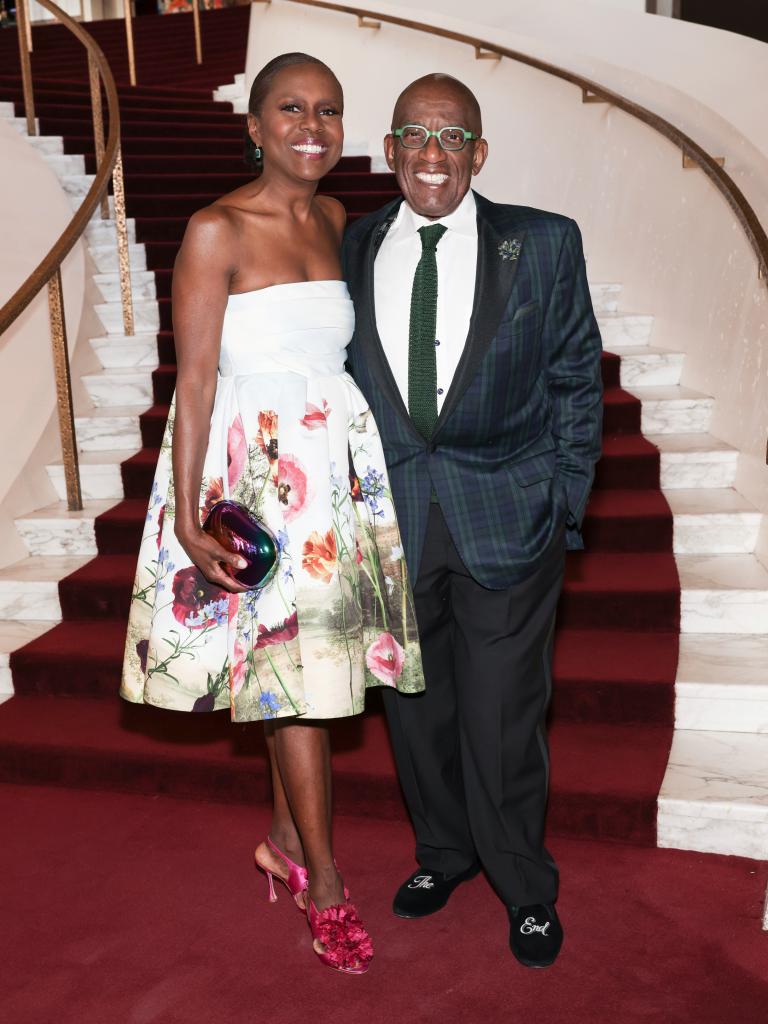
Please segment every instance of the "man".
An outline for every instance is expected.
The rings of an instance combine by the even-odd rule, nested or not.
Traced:
[[[550,695],[552,643],[556,605],[562,584],[565,549],[581,547],[579,530],[601,444],[600,336],[592,310],[579,231],[570,219],[528,208],[490,203],[468,187],[488,156],[478,103],[468,88],[448,75],[432,74],[412,83],[400,96],[383,146],[404,197],[351,225],[345,237],[343,259],[358,322],[349,355],[352,372],[369,401],[381,433],[414,590],[427,689],[417,697],[385,692],[386,709],[401,782],[415,829],[418,870],[398,889],[392,909],[401,917],[418,918],[442,908],[457,885],[483,869],[508,908],[512,952],[526,966],[543,967],[555,962],[563,934],[555,908],[558,869],[542,843],[549,771],[544,722]]]

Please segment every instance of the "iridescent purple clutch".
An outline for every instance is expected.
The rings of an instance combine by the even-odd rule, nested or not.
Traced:
[[[276,538],[270,529],[256,518],[245,506],[237,502],[225,499],[219,501],[212,507],[205,520],[202,528],[227,550],[238,554],[248,562],[246,569],[238,570],[225,564],[223,568],[235,580],[250,589],[261,589],[269,583],[276,571],[279,557],[279,546]]]

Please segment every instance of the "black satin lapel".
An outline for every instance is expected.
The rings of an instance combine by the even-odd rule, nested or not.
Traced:
[[[481,216],[478,220],[478,251],[473,309],[466,343],[436,425],[435,432],[439,431],[456,406],[477,372],[498,329],[501,319],[510,297],[519,262],[523,258],[525,231],[517,230],[513,236],[517,243],[517,256],[513,259],[503,259],[499,248],[503,242],[513,240],[497,232],[490,220]]]
[[[414,426],[394,377],[382,345],[376,324],[374,274],[375,259],[382,242],[397,214],[398,205],[388,217],[375,226],[368,241],[362,247],[364,251],[363,265],[361,277],[361,292],[364,302],[365,327],[358,335],[363,345],[366,358],[381,392],[405,422],[412,433],[421,440],[424,440]]]

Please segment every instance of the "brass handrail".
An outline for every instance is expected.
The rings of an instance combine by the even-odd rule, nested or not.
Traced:
[[[374,27],[376,23],[386,23],[440,37],[473,47],[477,59],[499,58],[504,57],[526,65],[568,82],[582,91],[582,102],[606,102],[636,118],[667,138],[680,148],[686,167],[692,162],[708,176],[730,207],[747,237],[757,257],[759,277],[764,279],[768,288],[768,236],[757,215],[741,190],[719,162],[721,158],[711,156],[689,136],[675,125],[639,104],[587,78],[534,57],[473,36],[397,16],[321,0],[287,0],[292,3],[349,14],[357,18],[359,27]]]
[[[47,284],[49,295],[49,312],[53,345],[58,412],[68,503],[70,510],[82,510],[82,502],[68,360],[66,330],[61,283],[61,265],[84,232],[97,206],[102,203],[102,216],[107,217],[109,212],[107,196],[110,174],[113,178],[119,271],[125,335],[133,335],[134,329],[127,226],[125,212],[118,95],[113,76],[102,50],[88,32],[50,0],[37,1],[81,41],[87,50],[94,122],[94,141],[97,163],[97,171],[94,181],[72,219],[44,258],[12,296],[0,309],[0,336],[9,328]],[[104,86],[109,114],[109,136],[104,145],[99,77]],[[17,0],[17,9],[23,10],[16,30],[24,34],[29,21],[25,0]],[[26,111],[29,125],[29,107]]]

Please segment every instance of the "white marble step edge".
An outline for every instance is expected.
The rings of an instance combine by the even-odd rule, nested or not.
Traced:
[[[107,501],[113,503],[124,498],[124,489],[120,467],[122,462],[129,458],[141,448],[140,438],[139,443],[131,450],[117,450],[82,453],[79,462],[82,497],[85,502],[96,501]],[[54,462],[45,467],[60,501],[66,501],[66,486],[63,462]]]
[[[108,279],[104,284],[110,288],[114,286],[117,290],[111,293],[111,297],[119,297],[119,282],[117,240],[115,235],[112,239],[110,244],[94,245],[89,246],[89,251],[96,268],[96,273]],[[132,282],[136,272],[147,272],[146,263],[146,250],[144,244],[140,243],[129,244],[129,259],[132,276]],[[152,282],[154,298],[154,276],[152,272]]]
[[[619,348],[615,354],[620,355],[620,383],[623,388],[629,388],[635,386],[679,386],[685,357],[684,353],[652,348],[648,346],[627,347],[623,349]]]
[[[611,351],[625,347],[645,346],[650,343],[654,320],[653,315],[636,314],[620,312],[597,313],[597,320],[604,349]]]
[[[160,317],[158,304],[156,300],[138,299],[134,297],[133,303],[134,321],[134,329],[136,333],[157,332],[160,328]],[[94,309],[106,333],[122,335],[124,330],[122,305],[120,301],[112,301],[94,305]]]
[[[84,198],[86,192],[72,191],[72,185],[62,178],[62,185],[67,196],[70,206],[74,212],[78,210]],[[108,203],[109,219],[113,219],[115,215],[114,199],[114,195],[107,195]],[[98,207],[93,219],[100,218],[100,213]]]
[[[13,523],[26,546],[30,556],[96,555],[95,519],[116,504],[114,500],[85,500],[83,509],[79,511],[69,511],[65,502],[61,501],[15,519]]]
[[[755,551],[762,520],[762,513],[744,497],[732,488],[720,488],[712,489],[697,488],[693,489],[674,489],[665,495],[673,515],[673,550],[675,554],[748,554]]]
[[[224,84],[214,89],[212,94],[214,101],[227,101],[234,98],[246,95],[245,74],[243,73],[235,76],[232,82]]]
[[[12,675],[9,662],[12,653],[50,630],[53,624],[47,621],[0,621],[0,703],[14,694]]]
[[[105,370],[138,368],[153,369],[159,365],[157,338],[157,332],[152,332],[120,337],[113,335],[90,339],[90,344],[99,359],[101,365]]]
[[[699,635],[685,634],[680,637],[680,650],[675,689],[675,728],[688,730],[756,733],[768,734],[768,635],[743,635],[721,634]]]
[[[594,312],[604,314],[618,312],[622,284],[615,282],[600,282],[594,283],[590,282],[589,287]]]
[[[85,237],[89,247],[102,246],[116,246],[116,223],[113,217],[102,219],[97,211],[85,229]],[[136,245],[136,231],[134,219],[128,218],[126,222],[129,245]]]
[[[51,624],[61,621],[62,617],[58,589],[58,582],[91,560],[90,554],[73,556],[31,557],[0,570],[0,621],[43,621]]]
[[[710,424],[714,405],[712,397],[682,386],[646,386],[634,385],[626,390],[641,401],[641,430],[644,435],[658,434],[707,433]]]
[[[19,117],[11,116],[4,119],[20,134],[32,139],[32,136],[27,136],[27,122],[25,117]],[[40,131],[39,118],[34,118],[35,128],[35,137],[40,138]]]
[[[153,394],[151,372],[143,372],[137,369],[128,368],[124,369],[118,368],[94,374],[84,375],[81,379],[94,405],[99,408],[139,406],[143,411],[153,403]]]
[[[85,175],[85,161],[84,156],[77,154],[49,153],[44,153],[44,159],[54,172],[61,179],[68,175]]]
[[[753,554],[682,554],[675,556],[681,586],[681,634],[721,634],[768,635],[768,571]]]
[[[97,409],[86,415],[76,417],[76,430],[79,450],[86,456],[104,453],[103,458],[109,458],[107,453],[116,452],[123,458],[127,458],[129,454],[142,446],[139,412],[136,407],[114,407],[110,409]]]
[[[738,450],[708,434],[696,433],[662,434],[645,434],[646,439],[660,449],[660,480],[663,491],[701,487],[710,488],[732,487],[735,480],[739,455]]]
[[[154,272],[150,270],[131,265],[131,280],[132,296],[134,301],[156,301],[156,285]],[[121,302],[120,280],[119,271],[115,269],[107,272],[97,272],[92,276],[104,303]],[[146,253],[144,247],[130,246],[131,256],[135,258],[137,263],[141,256],[146,263]],[[113,250],[115,262],[117,262],[117,248],[115,244]]]
[[[64,154],[63,137],[59,136],[44,136],[36,135],[34,136],[27,136],[27,141],[37,149],[44,155]]]
[[[740,856],[757,859],[768,859],[768,734],[755,734],[694,730],[677,730],[674,735],[668,764],[658,801],[658,846]]]

